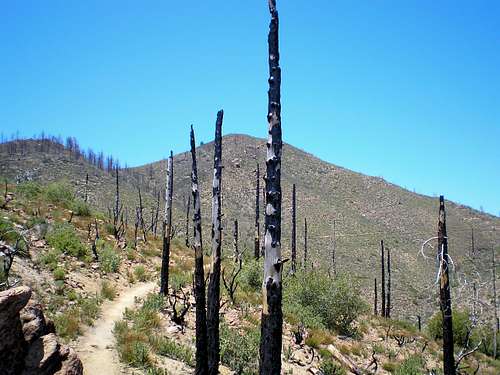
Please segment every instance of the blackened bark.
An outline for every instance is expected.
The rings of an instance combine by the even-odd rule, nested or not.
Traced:
[[[303,266],[304,270],[307,270],[307,266],[308,250],[308,244],[307,237],[308,233],[307,228],[307,218],[305,218],[304,221],[304,248],[303,257],[304,255],[303,262]]]
[[[86,174],[85,191],[85,195],[84,200],[86,204],[88,201],[88,187],[89,177],[87,172]]]
[[[440,196],[439,218],[438,225],[438,255],[440,266],[439,284],[440,294],[440,305],[443,321],[443,353],[444,375],[456,375],[454,353],[454,345],[452,316],[451,293],[449,279],[448,258],[448,240],[446,226],[446,215],[445,210],[444,197]]]
[[[391,263],[390,248],[388,248],[387,251],[387,289],[386,308],[385,317],[390,318],[391,304]]]
[[[418,325],[418,330],[420,333],[421,329],[421,316],[419,315],[417,315]]]
[[[161,271],[160,294],[164,295],[168,295],[169,267],[170,247],[172,224],[172,207],[173,185],[173,154],[171,150],[167,163],[166,183],[165,200],[165,208],[163,224],[163,243],[162,260]]]
[[[185,246],[188,247],[189,247],[189,221],[190,211],[191,199],[191,195],[188,195],[188,198],[186,210],[186,222],[185,241]]]
[[[236,263],[240,261],[241,261],[241,255],[239,251],[238,240],[239,231],[238,228],[238,220],[234,220],[233,240],[234,258],[234,259]]]
[[[381,316],[385,318],[386,310],[386,306],[385,275],[385,260],[384,247],[384,243],[382,239],[380,243],[381,249],[381,304],[382,302],[381,309]]]
[[[259,374],[264,375],[280,375],[281,368],[282,326],[283,322],[282,305],[282,271],[283,263],[281,257],[281,207],[282,203],[281,182],[281,168],[282,146],[281,111],[280,93],[281,77],[281,71],[279,65],[279,52],[278,33],[279,23],[275,0],[269,0],[269,8],[271,16],[270,27],[268,38],[269,52],[269,67],[270,71],[268,97],[268,112],[267,117],[269,125],[268,132],[265,185],[266,193],[264,244],[265,251],[263,289],[263,306],[261,320],[261,328]]]
[[[377,280],[375,277],[374,282],[374,315],[378,315],[378,299],[377,284]]]
[[[139,211],[138,209],[139,215],[139,225],[141,228],[143,235],[143,239],[146,244],[147,242],[147,236],[144,218],[143,215],[143,211],[144,209],[142,201],[142,196],[141,192],[140,187],[138,187],[139,205]]]
[[[255,225],[254,248],[254,255],[255,259],[259,259],[260,255],[260,226],[259,222],[260,210],[260,202],[259,198],[260,190],[260,172],[259,165],[257,162],[256,169],[256,181],[255,204]]]
[[[295,274],[296,270],[296,186],[297,185],[293,184],[292,189],[292,228],[291,251],[291,270],[292,274]]]
[[[212,242],[212,261],[208,287],[207,312],[207,329],[208,351],[208,373],[211,375],[217,375],[220,358],[219,329],[220,287],[221,263],[221,239],[222,235],[221,214],[221,192],[222,158],[222,132],[223,112],[221,109],[217,114],[214,147],[214,170],[212,190],[212,228],[211,232]]]
[[[193,220],[194,227],[193,248],[195,252],[195,261],[194,288],[196,308],[196,321],[195,325],[196,329],[196,358],[195,375],[208,375],[207,334],[205,296],[205,284],[203,262],[202,237],[201,219],[200,198],[198,187],[198,179],[196,157],[195,135],[192,125],[190,137],[191,144],[192,166],[191,180],[192,184],[193,207],[194,211]]]

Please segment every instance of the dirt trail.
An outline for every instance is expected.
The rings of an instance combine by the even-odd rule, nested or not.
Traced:
[[[83,336],[78,340],[76,350],[83,363],[85,375],[98,375],[100,374],[113,375],[121,373],[121,368],[118,356],[114,348],[114,340],[112,331],[114,326],[115,321],[121,319],[123,313],[126,308],[130,308],[134,306],[135,297],[143,297],[153,290],[156,284],[152,282],[136,284],[131,288],[122,290],[118,298],[113,301],[106,301],[102,306],[102,312],[100,317],[95,323],[93,327],[89,327]]]

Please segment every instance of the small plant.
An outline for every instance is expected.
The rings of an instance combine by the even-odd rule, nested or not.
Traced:
[[[323,374],[324,375],[345,375],[346,371],[339,365],[334,362],[331,358],[327,358],[322,360],[320,365],[320,369]]]
[[[75,215],[85,217],[89,217],[91,214],[91,210],[89,205],[83,201],[79,199],[77,199],[72,202],[70,207],[72,211],[73,211]]]
[[[59,267],[58,267],[53,270],[53,276],[55,280],[61,280],[61,281],[65,279],[65,272],[63,268]]]
[[[153,348],[157,354],[179,360],[183,362],[192,367],[195,365],[194,354],[193,350],[189,347],[179,344],[172,340],[166,337],[152,336],[150,342]]]
[[[30,229],[38,225],[45,225],[47,224],[47,220],[46,222],[45,218],[35,216],[29,218],[26,223],[26,227]]]
[[[101,296],[106,299],[110,300],[114,300],[114,299],[116,296],[116,289],[110,282],[105,280],[105,281],[102,282],[101,289]]]
[[[424,369],[424,365],[425,365],[424,361],[422,357],[418,355],[413,355],[405,360],[395,371],[395,375],[425,375]]]
[[[121,260],[119,254],[109,245],[103,241],[99,241],[99,246],[101,249],[99,252],[99,258],[101,270],[107,273],[113,273],[118,272]]]
[[[47,237],[47,241],[49,245],[60,252],[76,257],[80,259],[85,258],[88,254],[88,249],[83,245],[78,237],[74,228],[72,225],[65,223],[61,224],[55,224],[53,228],[48,232]]]
[[[32,200],[38,197],[39,197],[43,190],[40,184],[35,182],[29,181],[21,183],[17,185],[16,190],[19,194],[26,198],[30,200]]]
[[[49,251],[44,253],[39,256],[38,260],[43,264],[47,266],[50,270],[54,270],[57,266],[58,261],[60,257],[61,253],[60,251],[54,249],[50,249]]]
[[[262,260],[249,259],[245,261],[240,275],[241,284],[243,289],[250,291],[259,291],[262,287]]]
[[[47,199],[52,203],[57,205],[61,205],[69,208],[74,199],[71,189],[67,183],[63,182],[53,182],[48,185],[45,190],[45,194]]]
[[[453,329],[453,336],[456,344],[464,346],[467,338],[467,333],[470,326],[469,314],[467,311],[459,310],[454,309],[452,313]],[[435,339],[442,339],[442,313],[438,310],[431,318],[428,322],[427,326],[427,330],[430,336]]]
[[[77,307],[73,307],[68,309],[64,312],[55,316],[53,319],[57,334],[62,337],[68,339],[74,339],[77,335],[81,333],[80,326],[80,313]]]
[[[238,374],[253,374],[258,372],[258,363],[259,351],[260,333],[257,328],[250,328],[243,332],[231,328],[222,320],[220,328],[220,344],[221,362],[229,367]]]
[[[146,273],[144,266],[140,265],[134,268],[134,276],[136,280],[143,282],[147,280]]]
[[[382,368],[387,371],[391,373],[394,373],[396,369],[397,366],[396,363],[392,362],[386,362],[382,364]]]

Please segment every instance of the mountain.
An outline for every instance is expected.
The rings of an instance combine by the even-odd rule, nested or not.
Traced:
[[[312,155],[290,145],[284,143],[282,171],[283,211],[282,247],[286,257],[290,257],[291,201],[292,183],[297,185],[297,230],[298,258],[302,260],[304,219],[307,218],[309,258],[314,267],[328,268],[331,263],[331,252],[335,245],[336,271],[354,273],[365,288],[367,300],[372,301],[373,278],[380,278],[380,239],[391,250],[392,266],[392,289],[393,315],[424,315],[436,309],[435,278],[437,269],[434,258],[424,259],[420,254],[422,243],[437,234],[438,198],[416,194],[377,177],[367,176],[323,161]],[[86,173],[89,173],[89,187],[90,201],[105,211],[112,205],[115,188],[114,175],[98,168],[61,147],[54,145],[47,151],[40,148],[40,141],[29,139],[20,151],[12,152],[7,143],[0,146],[0,175],[12,179],[30,178],[43,181],[65,179],[75,187],[76,194],[83,195]],[[255,170],[258,162],[262,177],[265,171],[265,140],[236,134],[223,137],[223,222],[225,233],[224,252],[231,254],[233,222],[237,218],[239,224],[241,244],[249,253],[253,253],[255,191]],[[446,201],[450,253],[457,271],[456,285],[468,285],[473,277],[486,281],[489,276],[490,247],[500,244],[500,219],[453,202]],[[146,220],[149,220],[151,209],[156,206],[155,197],[164,184],[166,164],[164,160],[120,171],[121,193],[131,221],[137,202],[137,187],[141,187],[144,196]],[[191,157],[188,151],[174,156],[174,223],[179,236],[184,237],[186,200],[190,192]],[[197,148],[198,166],[201,192],[205,250],[209,250],[210,230],[211,181],[213,174],[213,143],[206,143]],[[468,294],[468,288],[455,288],[456,293]],[[472,227],[474,232],[474,257],[472,257]],[[489,292],[487,285],[482,292],[485,298]],[[259,193],[262,214],[263,212],[262,193]],[[426,255],[436,250],[429,248]]]

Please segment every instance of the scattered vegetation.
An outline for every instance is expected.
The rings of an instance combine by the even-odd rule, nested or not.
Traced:
[[[113,300],[116,296],[116,289],[109,281],[105,280],[104,280],[101,285],[101,295],[104,299]]]
[[[107,273],[114,273],[118,272],[121,261],[120,255],[117,252],[112,246],[105,242],[100,240],[97,247],[101,249],[98,251],[101,270]]]
[[[74,228],[71,224],[65,223],[56,223],[47,234],[46,238],[48,243],[56,250],[60,252],[77,258],[82,259],[86,258],[88,254],[88,249],[83,245],[78,237]]]
[[[258,372],[259,345],[260,339],[260,333],[258,327],[244,328],[240,331],[230,327],[222,320],[220,327],[220,348],[221,362],[233,370],[238,374],[253,374]]]
[[[320,365],[320,369],[324,375],[346,375],[346,371],[339,365],[336,363],[330,358],[327,358],[322,360]]]

